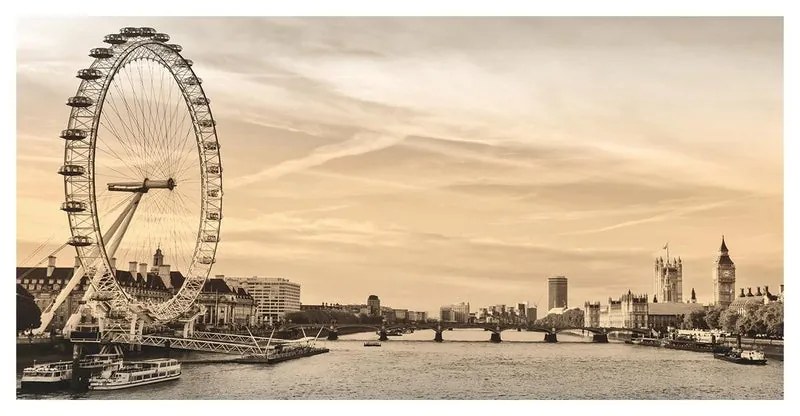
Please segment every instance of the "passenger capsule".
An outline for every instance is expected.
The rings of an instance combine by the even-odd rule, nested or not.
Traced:
[[[104,37],[104,42],[114,45],[119,44],[123,44],[127,42],[126,38],[123,35],[119,34],[109,34]]]
[[[90,50],[90,52],[89,56],[95,58],[101,58],[99,59],[109,58],[113,56],[113,51],[109,48],[94,48]]]
[[[203,148],[208,151],[214,151],[218,150],[219,146],[217,142],[215,141],[207,141],[203,143]]]
[[[142,32],[141,31],[142,28],[134,27],[125,27],[121,29],[120,30],[120,34],[123,36],[128,38],[140,36]]]
[[[221,219],[221,214],[218,212],[210,212],[206,214],[206,219],[212,221],[217,221]]]
[[[155,29],[154,28],[146,27],[143,27],[139,28],[140,32],[140,36],[145,37],[152,37],[157,33]]]
[[[169,41],[170,40],[170,36],[164,33],[156,33],[152,35],[152,39],[156,41],[164,43]]]
[[[209,256],[204,256],[200,258],[199,261],[202,264],[213,264],[215,261],[213,257]]]
[[[68,98],[66,105],[73,107],[78,107],[83,108],[88,107],[94,104],[93,100],[91,98],[83,96],[76,96]]]
[[[88,246],[92,244],[92,240],[90,237],[77,235],[78,236],[74,236],[69,239],[68,244],[77,247],[83,247]]]
[[[214,243],[212,242],[218,242],[218,237],[215,235],[206,235],[203,239],[204,240],[202,241]]]
[[[178,44],[166,44],[167,47],[178,53],[182,51],[182,46]]]
[[[66,129],[61,131],[60,138],[67,140],[82,140],[89,136],[87,130],[77,129]]]
[[[83,69],[78,71],[76,77],[85,80],[96,80],[102,77],[103,73],[97,69],[91,68]]]
[[[220,166],[218,165],[209,165],[207,168],[207,173],[214,174],[220,174],[222,170]]]
[[[68,212],[84,212],[87,208],[87,204],[83,202],[79,201],[70,200],[65,202],[61,204],[61,210]]]
[[[219,189],[211,189],[207,190],[207,196],[211,198],[219,198],[222,194],[221,190]]]
[[[192,76],[184,78],[183,82],[188,85],[198,85],[202,84],[202,79],[198,77]]]
[[[216,124],[214,120],[212,119],[206,119],[198,121],[198,125],[205,128],[214,127]]]
[[[211,100],[205,97],[197,97],[191,100],[193,105],[201,106],[205,105],[209,105],[210,101]]]
[[[64,176],[79,176],[85,174],[85,168],[80,165],[67,164],[59,167],[58,173]]]

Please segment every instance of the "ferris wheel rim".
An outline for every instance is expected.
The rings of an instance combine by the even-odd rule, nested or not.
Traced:
[[[67,104],[72,107],[67,128],[60,136],[65,139],[64,164],[58,172],[64,176],[65,201],[61,208],[68,214],[71,235],[70,244],[74,245],[82,266],[91,279],[92,285],[98,293],[109,292],[114,306],[130,308],[135,301],[118,283],[108,255],[98,214],[95,162],[96,158],[97,138],[107,94],[115,78],[126,65],[138,59],[149,59],[161,65],[170,74],[180,90],[192,121],[198,156],[196,160],[200,171],[200,218],[195,244],[183,285],[172,298],[149,308],[149,313],[159,320],[173,319],[191,306],[211,272],[219,242],[219,234],[222,215],[222,166],[215,123],[206,94],[189,61],[180,54],[182,48],[178,45],[165,43],[170,37],[160,33],[141,34],[145,28],[124,28],[119,36],[106,35],[106,42],[111,43],[109,48],[93,48],[89,55],[96,58],[89,67],[78,71],[78,78],[82,79],[75,96],[69,98]],[[140,51],[151,56],[133,56]]]

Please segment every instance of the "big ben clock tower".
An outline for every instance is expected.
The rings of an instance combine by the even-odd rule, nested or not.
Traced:
[[[726,307],[734,300],[735,292],[735,266],[728,254],[728,250],[723,236],[719,255],[715,262],[713,273],[714,295],[714,304]]]

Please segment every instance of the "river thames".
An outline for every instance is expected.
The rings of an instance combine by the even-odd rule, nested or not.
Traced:
[[[20,399],[387,399],[784,399],[784,363],[773,359],[765,366],[741,366],[715,359],[710,354],[628,345],[618,342],[594,344],[581,337],[559,334],[559,344],[542,343],[543,333],[504,331],[501,344],[488,343],[489,333],[481,330],[444,331],[445,343],[432,343],[433,331],[420,331],[400,337],[392,337],[378,348],[365,348],[362,342],[378,338],[374,333],[342,336],[338,341],[319,342],[331,349],[329,353],[270,366],[241,364],[183,364],[181,380],[111,392],[56,393],[35,395],[17,393]],[[220,355],[192,353],[188,359],[216,358]]]

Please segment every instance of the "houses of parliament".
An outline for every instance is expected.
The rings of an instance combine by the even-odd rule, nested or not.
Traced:
[[[682,280],[683,274],[683,265],[680,257],[670,259],[668,255],[666,261],[660,257],[655,260],[654,271],[654,292],[653,303],[683,303],[683,293]],[[731,258],[723,235],[718,255],[714,262],[712,273],[713,289],[713,305],[729,306],[735,298],[735,265]],[[696,301],[693,297],[692,302]]]

